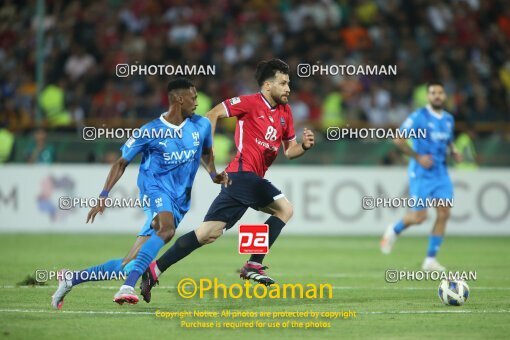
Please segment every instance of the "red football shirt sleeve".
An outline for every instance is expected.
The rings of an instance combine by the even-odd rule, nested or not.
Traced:
[[[242,96],[238,97],[234,97],[226,100],[222,102],[223,105],[227,113],[228,117],[232,117],[241,116],[249,112],[250,105],[249,104],[249,99],[245,96]]]
[[[293,120],[292,112],[289,106],[287,106],[287,121],[285,125],[285,128],[283,132],[282,140],[285,141],[290,141],[296,139]]]

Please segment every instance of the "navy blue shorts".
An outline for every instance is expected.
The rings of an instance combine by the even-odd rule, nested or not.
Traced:
[[[227,187],[222,186],[221,191],[211,205],[203,221],[219,221],[226,222],[226,229],[231,228],[244,214],[250,207],[256,210],[265,207],[274,201],[284,196],[280,190],[275,187],[272,183],[252,172],[244,171],[240,172],[227,173],[233,183]]]

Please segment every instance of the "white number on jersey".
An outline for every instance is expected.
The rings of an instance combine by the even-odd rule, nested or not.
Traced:
[[[273,126],[269,126],[266,133],[265,138],[266,140],[275,141],[277,138],[277,131]]]

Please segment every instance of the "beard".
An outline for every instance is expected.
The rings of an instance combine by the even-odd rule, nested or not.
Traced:
[[[278,96],[272,96],[273,100],[278,104],[283,105],[287,104],[288,102],[288,96],[282,95]],[[281,97],[285,97],[283,96],[287,97],[287,99],[285,100]]]
[[[435,110],[439,110],[443,109],[443,104],[442,102],[438,103],[440,104],[434,103],[431,102],[431,107]]]

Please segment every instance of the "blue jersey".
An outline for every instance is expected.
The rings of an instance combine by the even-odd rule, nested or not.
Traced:
[[[432,168],[426,169],[419,164],[415,159],[411,159],[409,163],[409,174],[411,178],[420,176],[428,177],[447,176],[446,162],[449,143],[453,142],[454,119],[451,114],[443,110],[441,115],[434,112],[433,112],[429,106],[416,110],[401,125],[400,130],[408,133],[413,130],[417,138],[412,138],[412,148],[418,154],[422,155],[429,154],[433,160]],[[418,129],[424,131],[426,135],[425,138],[419,138]]]
[[[142,153],[142,160],[140,165],[137,183],[141,193],[149,195],[163,193],[173,201],[173,205],[182,212],[188,211],[190,206],[190,198],[192,185],[199,166],[203,148],[212,148],[211,124],[208,119],[197,115],[192,116],[186,119],[178,126],[171,124],[164,119],[164,115],[142,126],[138,135],[130,138],[121,148],[123,158],[130,162],[138,153]]]

